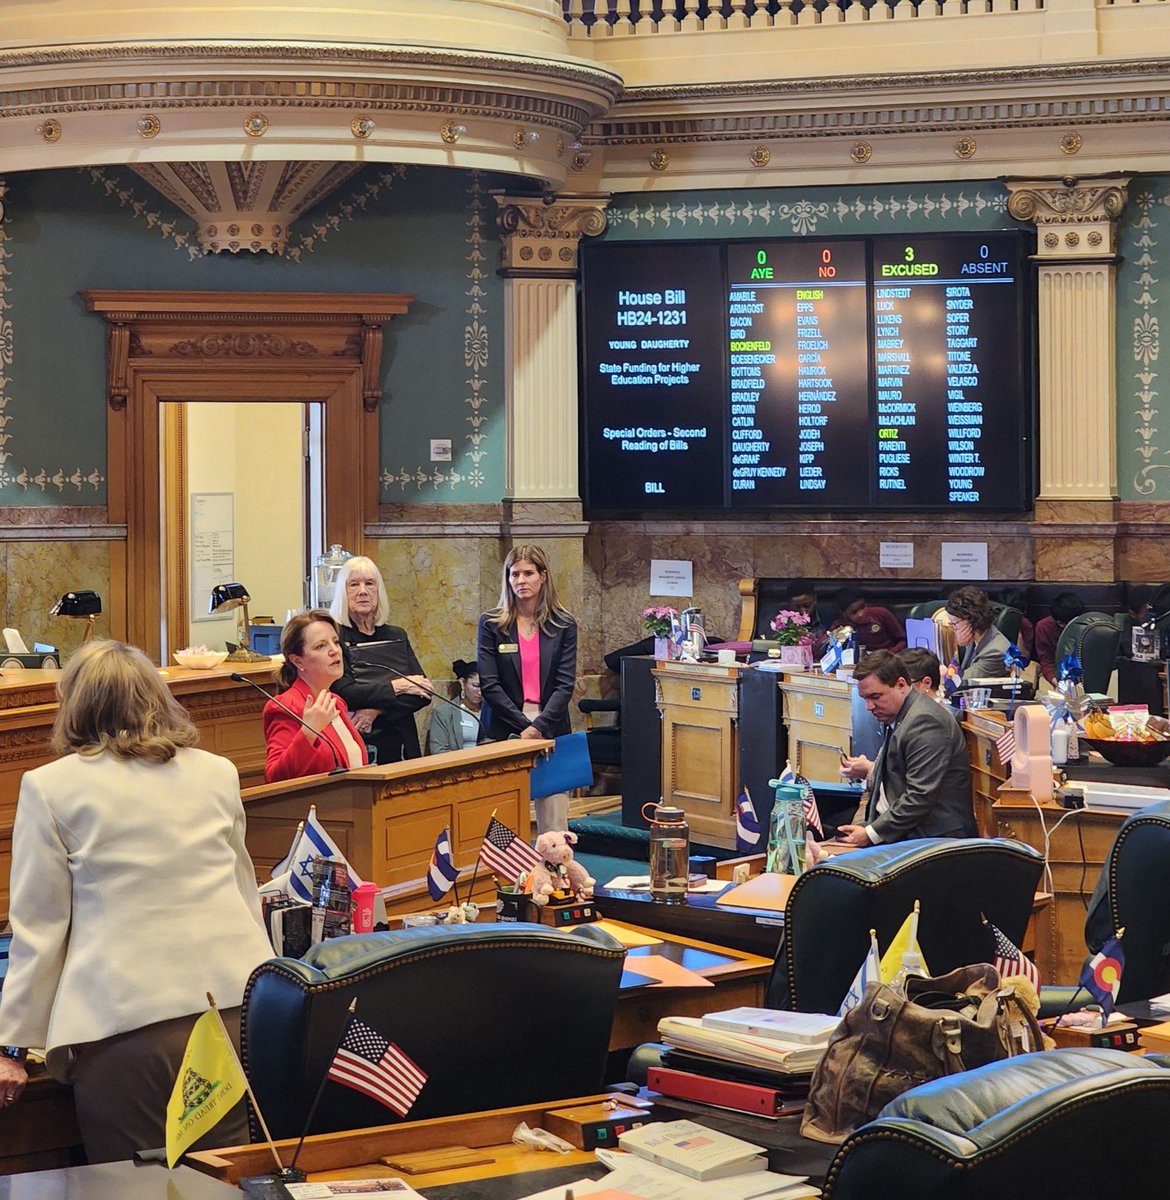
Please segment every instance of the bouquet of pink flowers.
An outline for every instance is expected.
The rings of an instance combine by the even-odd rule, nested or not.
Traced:
[[[811,644],[814,639],[808,628],[811,619],[807,614],[791,610],[780,610],[770,624],[772,639],[783,645],[795,646]]]
[[[668,637],[671,633],[678,616],[677,610],[669,606],[648,607],[642,612],[644,627],[654,637]]]

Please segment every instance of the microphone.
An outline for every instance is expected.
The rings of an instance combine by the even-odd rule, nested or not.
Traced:
[[[466,713],[471,716],[479,727],[481,735],[485,732],[479,715],[466,708],[458,702],[443,695],[431,688],[417,683],[415,678],[386,663],[379,663],[378,665],[397,677],[407,680],[427,693],[433,698],[438,700],[457,709],[461,714]],[[485,737],[483,744],[494,740]]]
[[[327,774],[334,775],[348,772],[348,766],[342,762],[339,754],[336,748],[329,739],[325,737],[322,731],[316,730],[274,695],[261,686],[239,672],[233,672],[230,677],[234,682],[246,684],[258,691],[302,726],[313,734],[315,739],[321,740],[329,748],[336,766]]]

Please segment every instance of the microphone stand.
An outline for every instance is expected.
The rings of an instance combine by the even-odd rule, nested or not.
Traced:
[[[313,734],[315,739],[320,739],[329,749],[336,765],[327,773],[331,776],[348,772],[348,766],[342,763],[341,758],[336,748],[323,732],[315,729],[301,717],[274,695],[264,688],[239,672],[233,672],[230,677],[234,682],[246,684],[258,691],[302,726]]]

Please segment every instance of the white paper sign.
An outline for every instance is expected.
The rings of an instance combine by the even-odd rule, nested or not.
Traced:
[[[880,545],[879,564],[881,568],[912,568],[914,564],[914,542],[886,542],[882,541]]]
[[[691,561],[683,560],[663,560],[651,559],[649,594],[654,596],[693,597],[693,566]]]
[[[941,547],[941,570],[940,577],[945,580],[987,580],[988,574],[987,542],[942,542]]]
[[[430,458],[432,462],[448,462],[452,461],[452,444],[451,439],[430,439]]]

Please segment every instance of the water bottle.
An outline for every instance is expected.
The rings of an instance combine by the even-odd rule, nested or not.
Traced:
[[[687,899],[689,864],[689,830],[684,809],[659,803],[644,805],[643,815],[650,823],[649,865],[650,869],[650,893],[653,900],[670,904],[685,903]],[[648,815],[646,809],[652,810]]]
[[[807,825],[805,802],[806,785],[772,781],[775,791],[775,800],[770,821],[766,868],[770,872],[800,876],[805,866]]]

